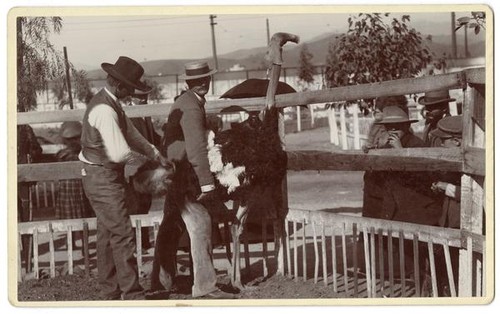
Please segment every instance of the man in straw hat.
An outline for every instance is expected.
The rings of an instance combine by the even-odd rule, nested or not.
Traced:
[[[418,100],[419,104],[424,106],[421,113],[425,120],[425,126],[423,134],[423,139],[427,147],[433,146],[436,147],[440,147],[440,138],[432,136],[431,131],[434,130],[437,126],[438,121],[445,117],[450,116],[449,107],[449,102],[455,101],[455,99],[450,97],[448,90],[438,90],[434,91],[426,92],[424,96],[420,97]]]
[[[141,65],[134,60],[121,55],[115,64],[102,63],[101,67],[108,74],[105,87],[91,99],[84,114],[81,140],[82,150],[78,156],[83,165],[82,179],[85,192],[97,217],[97,256],[98,280],[100,287],[100,294],[103,299],[144,299],[144,291],[138,280],[138,268],[134,254],[135,250],[134,235],[125,200],[125,189],[124,164],[138,158],[156,159],[163,163],[167,162],[160,154],[157,149],[140,135],[119,104],[119,100],[132,94],[135,88],[146,92],[150,88],[140,81],[144,71]]]
[[[168,159],[176,164],[176,171],[173,181],[173,187],[166,198],[163,221],[160,226],[155,249],[155,258],[151,280],[151,287],[152,291],[172,291],[176,267],[175,256],[179,238],[185,227],[189,233],[193,267],[193,277],[192,296],[217,299],[227,299],[234,298],[234,294],[223,292],[216,287],[216,275],[212,259],[212,222],[207,206],[216,200],[214,178],[210,170],[207,147],[205,103],[205,96],[210,89],[211,76],[217,70],[211,70],[206,61],[197,61],[185,64],[185,73],[180,77],[186,80],[188,90],[178,97],[171,108],[167,121],[164,126],[164,135],[162,141],[162,148],[165,152]]]

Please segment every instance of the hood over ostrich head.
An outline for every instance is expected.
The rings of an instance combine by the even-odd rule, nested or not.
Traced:
[[[140,167],[132,178],[134,188],[137,192],[145,194],[158,195],[165,195],[168,191],[172,183],[172,181],[175,171],[175,164],[170,162],[166,165],[162,165],[160,162],[149,160]]]

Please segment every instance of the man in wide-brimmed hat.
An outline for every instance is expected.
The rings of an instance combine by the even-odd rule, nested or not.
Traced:
[[[158,159],[163,163],[167,162],[160,154],[136,129],[119,104],[119,100],[132,94],[135,89],[146,91],[151,89],[140,81],[145,70],[135,60],[122,56],[114,64],[102,63],[101,67],[107,73],[106,86],[91,99],[84,114],[81,140],[82,150],[79,155],[82,165],[82,179],[85,192],[97,217],[97,262],[100,291],[102,299],[144,299],[144,292],[138,280],[138,269],[135,254],[134,235],[125,200],[125,188],[124,165],[133,159],[140,158]]]
[[[422,111],[422,115],[425,119],[425,126],[423,134],[423,139],[427,147],[433,146],[435,147],[440,146],[440,138],[432,136],[431,131],[436,129],[438,121],[447,116],[450,116],[449,107],[449,102],[455,101],[455,99],[450,97],[448,90],[437,90],[426,92],[424,96],[423,96],[418,99],[419,104],[423,105]]]
[[[174,177],[172,190],[166,196],[164,215],[157,238],[151,284],[151,290],[172,290],[175,273],[175,254],[180,235],[186,227],[190,238],[193,267],[193,280],[192,293],[193,297],[198,297],[224,299],[233,298],[234,294],[225,293],[216,287],[216,275],[212,260],[212,221],[207,207],[215,198],[215,182],[209,166],[206,131],[205,96],[208,92],[210,87],[211,77],[216,71],[209,68],[208,63],[204,61],[195,61],[185,65],[185,73],[179,77],[186,80],[188,90],[176,98],[164,127],[164,135],[162,139],[162,147],[168,160],[176,164],[176,173]],[[184,225],[179,219],[184,220]]]

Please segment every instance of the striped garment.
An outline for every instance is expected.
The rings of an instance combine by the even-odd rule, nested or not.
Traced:
[[[85,196],[81,179],[70,179],[68,180],[60,180],[55,212],[56,219],[62,219],[85,218],[94,216],[94,214],[88,200]]]

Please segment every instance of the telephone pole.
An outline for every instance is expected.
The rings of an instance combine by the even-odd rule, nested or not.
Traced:
[[[65,63],[66,71],[66,80],[68,92],[69,103],[70,109],[74,109],[73,105],[72,92],[71,86],[70,71],[69,63],[68,58],[66,45],[65,47],[64,45],[63,50]]]
[[[457,51],[456,34],[455,29],[456,25],[455,18],[455,12],[451,12],[451,28],[452,46],[452,58],[455,59],[457,58]]]
[[[218,24],[213,20],[218,16],[214,15],[211,15],[209,16],[210,20],[211,30],[212,36],[212,40],[213,56],[215,64],[215,69],[218,70],[218,64],[216,48],[215,34],[214,27],[214,26]]]
[[[267,38],[267,44],[269,47],[270,39],[270,35],[269,20],[270,19],[266,18],[266,22]]]

